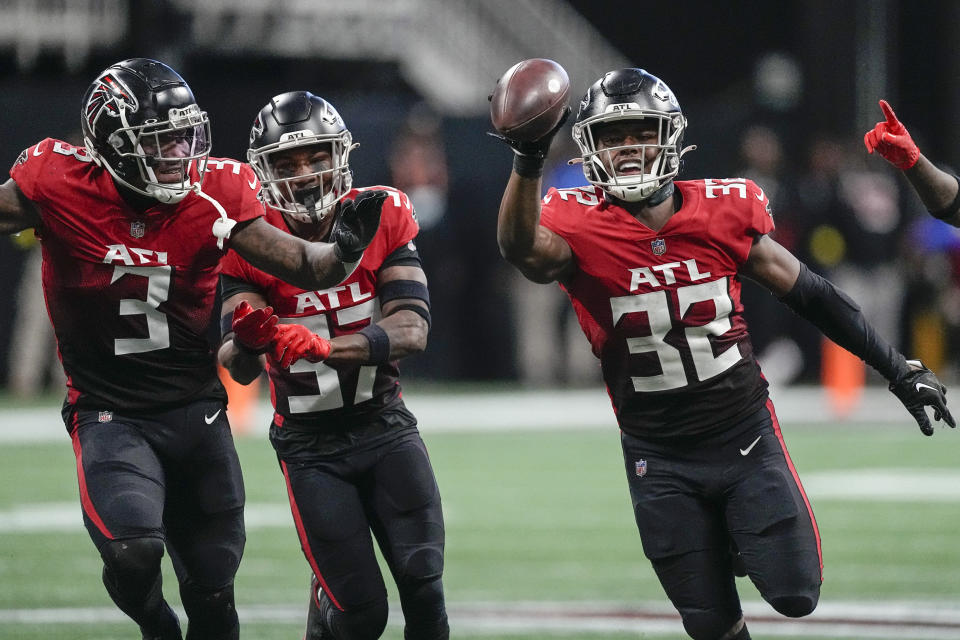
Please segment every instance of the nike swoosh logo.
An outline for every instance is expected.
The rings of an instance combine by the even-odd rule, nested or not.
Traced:
[[[213,423],[217,418],[221,412],[223,410],[219,410],[216,412],[211,416],[206,416],[205,414],[204,418],[205,422],[209,425]]]
[[[765,195],[762,189],[760,189],[760,194],[755,194],[755,196],[758,200],[762,202],[764,200],[765,196]]]
[[[747,456],[752,450],[759,441],[761,439],[762,435],[756,438],[747,448],[739,450],[742,456]]]
[[[257,184],[257,183],[256,179],[252,180],[253,181],[248,182],[248,184],[252,190],[256,190]]]
[[[43,152],[44,151],[40,150],[40,146],[38,145],[34,148],[33,153],[34,156],[38,156],[42,154]]]
[[[916,385],[916,389],[918,392],[922,389],[920,388],[925,388],[930,389],[934,391],[939,391],[936,388],[926,384],[917,382]]]

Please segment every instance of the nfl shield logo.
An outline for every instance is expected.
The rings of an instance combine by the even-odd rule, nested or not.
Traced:
[[[641,459],[635,462],[635,470],[636,476],[640,477],[644,477],[647,472],[647,462],[645,459]]]
[[[658,256],[664,254],[666,250],[665,240],[658,238],[651,241],[651,247],[653,254]]]
[[[112,421],[112,411],[100,411],[98,415],[98,422],[103,423]]]
[[[130,235],[135,238],[143,238],[145,231],[145,223],[142,221],[132,221],[130,229]]]

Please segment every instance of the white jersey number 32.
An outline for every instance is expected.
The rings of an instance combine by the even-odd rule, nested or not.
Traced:
[[[648,293],[611,298],[612,317],[614,326],[625,314],[642,312],[647,314],[651,335],[627,338],[628,351],[632,354],[655,352],[663,369],[660,374],[645,376],[630,376],[636,392],[662,391],[684,387],[689,383],[681,357],[681,351],[663,340],[673,327],[668,296],[672,293],[668,290],[656,290]],[[684,315],[694,303],[713,301],[716,311],[714,318],[705,325],[684,327],[684,332],[688,349],[694,365],[696,377],[700,381],[709,379],[729,369],[741,360],[742,356],[736,343],[715,357],[709,336],[721,336],[732,328],[729,316],[733,306],[727,290],[727,278],[681,287],[675,290],[680,318]]]

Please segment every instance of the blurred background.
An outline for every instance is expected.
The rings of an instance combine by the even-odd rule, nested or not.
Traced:
[[[22,149],[47,136],[76,140],[81,95],[100,70],[120,59],[142,55],[163,60],[183,74],[212,121],[215,156],[244,158],[249,128],[256,111],[275,93],[308,88],[335,104],[361,146],[351,157],[356,185],[390,184],[410,194],[422,224],[419,248],[430,280],[434,322],[428,353],[404,361],[405,378],[441,382],[520,382],[530,387],[594,386],[600,371],[558,288],[527,284],[501,259],[495,241],[495,214],[510,167],[510,151],[490,137],[486,96],[501,73],[520,59],[545,56],[561,62],[572,78],[571,104],[606,70],[640,65],[671,85],[690,121],[686,142],[699,148],[687,156],[683,177],[749,177],[758,182],[773,201],[777,240],[859,300],[872,323],[907,354],[921,358],[947,381],[957,380],[960,240],[952,229],[927,217],[901,176],[880,159],[865,154],[861,135],[881,118],[877,98],[889,100],[924,152],[937,162],[956,166],[960,159],[960,54],[953,42],[960,4],[951,0],[848,0],[618,2],[599,0],[208,0],[0,0],[0,164],[11,165]],[[0,313],[0,387],[23,397],[62,387],[39,287],[39,257],[32,234],[0,239],[0,296],[9,302]],[[766,293],[747,283],[744,295],[748,323],[765,373],[775,384],[832,384],[839,388],[880,381],[854,364],[823,366],[837,358],[816,332]],[[554,146],[546,183],[560,187],[584,184],[582,173],[564,162],[576,153],[567,126]]]
[[[81,95],[102,68],[134,55],[161,59],[182,73],[213,122],[214,155],[243,159],[253,116],[274,94],[305,88],[333,102],[362,146],[350,156],[357,186],[388,184],[408,192],[421,220],[419,247],[430,282],[434,323],[427,352],[401,362],[407,402],[421,422],[444,498],[447,539],[445,586],[456,636],[485,640],[576,638],[679,640],[685,636],[641,550],[625,486],[616,424],[600,384],[599,368],[558,287],[528,284],[500,257],[495,238],[496,213],[512,159],[509,150],[490,136],[487,96],[502,72],[523,58],[551,57],[569,70],[573,108],[587,87],[608,70],[638,65],[668,82],[690,120],[683,177],[750,177],[773,201],[777,240],[858,299],[871,323],[908,355],[921,358],[949,384],[960,381],[960,235],[926,215],[900,173],[864,150],[862,135],[882,117],[876,100],[887,98],[927,156],[948,168],[960,166],[960,49],[954,44],[960,4],[954,0],[609,1],[599,0],[0,0],[0,165],[11,166],[21,150],[50,135],[77,143]],[[749,281],[743,286],[747,320],[780,416],[788,444],[815,507],[823,541],[826,580],[819,612],[799,624],[776,617],[745,578],[739,584],[754,633],[777,638],[956,640],[960,637],[960,473],[956,468],[956,432],[924,439],[879,378]],[[99,562],[80,523],[73,452],[55,410],[64,388],[40,288],[39,252],[31,232],[0,240],[0,563],[0,637],[21,639],[122,640],[132,629],[99,586]],[[274,456],[262,437],[270,416],[264,384],[250,395],[231,395],[231,424],[255,437],[237,438],[247,486],[247,552],[236,583],[246,636],[269,640],[300,637],[308,580]],[[560,188],[585,184],[581,170],[565,163],[576,152],[567,126],[554,144],[545,181]],[[402,639],[398,602],[390,585],[393,615],[386,639]],[[167,596],[179,608],[169,563],[165,562]]]

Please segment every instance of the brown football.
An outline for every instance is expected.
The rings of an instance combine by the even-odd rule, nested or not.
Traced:
[[[567,106],[570,87],[568,74],[562,66],[549,59],[536,58],[522,61],[511,67],[500,77],[490,97],[491,121],[496,131],[513,140],[530,141],[538,139],[553,129],[559,122]]]

